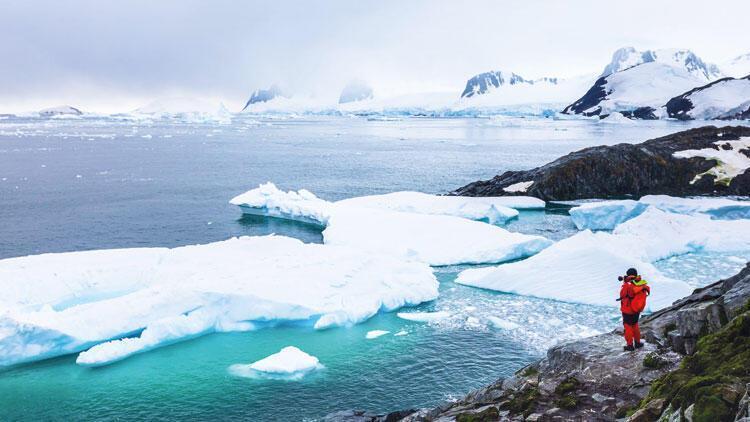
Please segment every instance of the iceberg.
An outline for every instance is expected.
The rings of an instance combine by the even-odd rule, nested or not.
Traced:
[[[491,267],[463,270],[455,281],[460,284],[516,294],[590,305],[616,306],[620,283],[617,278],[628,268],[636,267],[652,287],[652,294],[648,299],[647,311],[654,311],[670,305],[674,301],[691,293],[693,289],[687,283],[665,277],[650,263],[645,261],[638,249],[638,242],[634,239],[621,239],[616,235],[603,232],[593,233],[587,230],[560,241],[534,256],[522,261]]]
[[[373,330],[366,333],[366,339],[374,339],[390,333],[390,331],[382,330]]]
[[[399,258],[419,261],[434,266],[465,264],[498,263],[527,257],[535,254],[550,245],[551,241],[543,237],[515,233],[493,225],[451,216],[439,215],[430,215],[372,209],[343,207],[336,210],[329,220],[327,228],[323,232],[324,243],[360,250],[375,254],[389,254]]]
[[[397,313],[397,317],[407,320],[411,321],[424,322],[431,322],[443,320],[448,318],[452,315],[445,311],[437,311],[435,312],[401,312]]]
[[[573,222],[579,230],[611,230],[618,225],[641,214],[649,205],[633,200],[620,200],[618,201],[607,201],[586,203],[569,210],[569,214]]]
[[[280,190],[272,183],[268,182],[235,197],[230,200],[230,204],[239,206],[244,214],[260,215],[305,222],[318,225],[325,226],[332,212],[333,204],[317,197],[307,190],[291,191],[285,192]]]
[[[746,219],[736,220],[715,220],[706,215],[684,215],[665,212],[655,208],[649,208],[639,216],[628,221],[616,227],[613,232],[618,242],[629,241],[636,243],[643,258],[651,262],[690,252],[723,252],[746,251],[750,250],[750,220]]]
[[[581,230],[587,229],[596,230],[611,230],[623,223],[642,214],[649,207],[671,213],[691,215],[703,214],[715,219],[729,220],[736,219],[750,219],[750,201],[743,201],[725,198],[689,198],[673,197],[665,195],[647,195],[637,201],[631,200],[621,200],[594,202],[587,203],[570,209],[569,213],[575,225]]]
[[[386,254],[436,265],[495,263],[523,258],[535,254],[552,243],[544,237],[514,233],[493,225],[471,220],[478,219],[495,220],[518,214],[512,207],[533,207],[544,206],[544,202],[533,198],[490,198],[444,197],[413,192],[401,192],[385,195],[368,196],[333,202],[323,200],[306,190],[283,192],[270,182],[231,199],[230,203],[239,206],[244,213],[263,215],[313,223],[325,227],[323,234],[324,244],[341,246],[378,254]]]
[[[511,219],[518,217],[519,213],[515,208],[505,204],[515,205],[519,207],[531,207],[544,208],[545,204],[542,200],[528,201],[523,199],[512,201],[505,197],[467,197],[434,195],[417,192],[396,192],[388,194],[357,197],[339,201],[335,203],[338,208],[343,206],[369,208],[434,215],[446,215],[460,217],[475,220],[485,220],[492,224],[504,223]]]
[[[0,367],[81,351],[77,362],[83,365],[104,365],[153,348],[212,332],[254,329],[253,322],[277,320],[309,320],[316,329],[362,322],[380,311],[389,311],[435,299],[438,294],[438,283],[430,268],[425,264],[328,245],[308,244],[283,236],[237,237],[221,242],[173,248],[136,248],[49,254],[0,260],[0,287],[5,293],[0,304]]]
[[[308,354],[296,347],[292,346],[288,346],[278,352],[251,364],[234,364],[229,367],[229,372],[236,376],[252,378],[273,378],[292,380],[299,380],[312,371],[323,369],[324,367],[316,357]]]

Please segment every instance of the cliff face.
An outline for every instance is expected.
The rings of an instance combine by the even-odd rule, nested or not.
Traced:
[[[638,144],[623,144],[593,147],[574,152],[541,167],[523,171],[508,171],[487,181],[477,181],[456,190],[451,194],[467,196],[488,196],[527,195],[546,200],[568,200],[594,198],[604,198],[639,197],[652,194],[664,194],[676,196],[705,195],[750,195],[750,171],[741,173],[729,178],[724,177],[721,171],[724,166],[720,159],[695,156],[687,158],[680,155],[681,151],[705,150],[701,153],[707,156],[716,155],[720,156],[731,150],[740,161],[750,158],[750,147],[732,146],[731,142],[750,135],[750,127],[739,126],[718,128],[713,126],[706,126],[673,134]],[[705,152],[713,150],[718,154]]]
[[[635,422],[658,420],[661,416],[670,421],[689,420],[745,420],[750,410],[750,279],[750,264],[737,275],[700,289],[669,307],[642,319],[641,330],[647,342],[646,346],[634,352],[623,352],[622,333],[618,331],[559,345],[550,349],[545,358],[517,372],[514,376],[504,379],[471,393],[459,401],[434,408],[380,415],[351,412],[343,412],[330,415],[332,421],[483,421],[514,420],[547,421],[628,419]]]

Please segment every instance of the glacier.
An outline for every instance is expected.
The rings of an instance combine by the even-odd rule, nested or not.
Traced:
[[[211,332],[254,329],[255,323],[290,320],[310,321],[316,329],[359,323],[380,311],[387,311],[432,300],[438,296],[438,283],[428,265],[334,246],[304,243],[296,239],[280,236],[233,238],[225,241],[173,248],[145,248],[102,250],[38,255],[0,260],[0,286],[5,291],[0,304],[0,367],[82,351],[77,361],[81,365],[104,365],[160,346]]]
[[[310,222],[326,227],[323,233],[324,244],[354,248],[372,253],[393,255],[403,259],[417,260],[434,266],[462,264],[498,263],[530,256],[550,245],[551,241],[543,237],[514,233],[497,226],[473,220],[480,219],[489,221],[504,220],[517,215],[516,207],[524,209],[542,207],[544,202],[534,198],[519,197],[505,198],[476,198],[429,195],[416,192],[400,192],[384,195],[368,196],[333,202],[323,200],[306,190],[283,192],[271,183],[266,183],[234,198],[229,202],[240,207],[243,212]]]
[[[750,201],[743,201],[725,198],[713,198],[705,197],[685,198],[662,195],[647,195],[638,200],[617,200],[586,203],[570,209],[569,213],[574,223],[579,230],[587,229],[596,230],[612,230],[618,225],[642,214],[647,208],[652,207],[666,212],[690,215],[703,214],[715,219],[750,219]]]
[[[229,373],[236,376],[252,378],[264,378],[294,380],[299,380],[312,371],[319,370],[324,368],[317,357],[308,354],[296,347],[292,346],[287,346],[278,352],[251,364],[237,364],[231,365],[228,369]]]

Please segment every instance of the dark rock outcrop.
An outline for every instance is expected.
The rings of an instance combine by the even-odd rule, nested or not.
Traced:
[[[676,133],[637,144],[623,144],[593,147],[574,152],[538,168],[522,171],[508,171],[489,180],[471,183],[454,191],[453,195],[478,196],[529,195],[545,200],[568,200],[592,198],[607,198],[638,197],[651,194],[666,194],[676,196],[703,195],[750,195],[750,172],[745,172],[728,181],[708,174],[695,178],[717,165],[716,161],[698,157],[686,159],[673,157],[674,152],[707,148],[728,148],[720,142],[750,136],[750,127],[738,126],[717,128],[712,125]],[[750,149],[737,152],[750,156]],[[527,188],[517,189],[527,183],[532,182]]]
[[[742,359],[750,352],[750,267],[748,264],[738,275],[700,289],[669,307],[642,319],[641,330],[647,340],[646,346],[634,352],[622,352],[623,340],[621,330],[559,345],[550,349],[545,358],[520,370],[512,376],[475,391],[458,401],[433,408],[420,410],[396,419],[406,421],[566,421],[613,420],[627,417],[631,421],[678,420],[680,414],[703,414],[717,408],[714,402],[689,401],[692,385],[708,378],[702,371],[703,366],[694,364],[684,346],[702,336],[695,359],[705,358],[715,348],[723,348],[722,342],[731,341],[726,350]],[[710,385],[712,389],[706,400],[718,395],[721,411],[739,420],[750,412],[750,385],[740,382],[750,376],[750,371],[743,375],[742,363],[732,362],[733,370],[741,373],[733,378],[719,377]],[[679,397],[659,396],[665,385],[685,394]],[[688,400],[680,403],[681,411],[673,407],[677,399]],[[673,378],[675,383],[686,381],[686,386],[672,385]],[[693,371],[687,379],[681,374],[686,371]],[[336,421],[353,421],[358,419],[341,418]],[[720,369],[723,362],[713,362]]]
[[[669,117],[681,120],[706,119],[728,120],[733,119],[750,119],[750,96],[744,93],[750,92],[750,75],[743,78],[724,78],[703,86],[695,88],[671,99],[666,104],[666,109]],[[714,98],[711,105],[700,105],[701,98]],[[697,106],[702,106],[703,110],[700,115],[695,115],[694,110]],[[716,100],[721,97],[721,101]]]

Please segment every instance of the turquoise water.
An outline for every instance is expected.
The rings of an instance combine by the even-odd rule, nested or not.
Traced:
[[[135,246],[172,246],[221,240],[231,236],[277,233],[312,242],[322,241],[319,227],[269,218],[244,216],[226,202],[233,196],[268,180],[286,189],[307,188],[326,200],[400,190],[445,192],[469,182],[508,170],[530,168],[585,146],[639,141],[682,129],[694,123],[642,122],[621,127],[586,121],[454,119],[414,119],[374,122],[350,117],[288,120],[239,118],[229,125],[181,122],[135,122],[104,119],[45,121],[29,119],[0,120],[0,258],[47,252]],[[101,368],[77,367],[73,355],[0,370],[0,420],[111,420],[210,419],[289,420],[316,419],[334,411],[352,408],[384,411],[433,405],[456,397],[514,371],[542,355],[553,343],[606,331],[619,324],[617,308],[587,306],[502,294],[458,285],[452,282],[461,267],[435,268],[441,284],[440,297],[413,310],[447,312],[450,317],[430,324],[403,320],[394,313],[380,314],[359,325],[316,332],[309,323],[278,325],[251,332],[213,334],[153,350]],[[230,364],[254,362],[292,344],[319,358],[325,368],[298,381],[239,378],[228,374]],[[727,257],[693,254],[656,263],[669,274],[690,274],[696,286],[732,272],[735,264],[723,265]],[[542,235],[558,241],[576,231],[565,212],[526,212],[506,226],[511,230]],[[389,330],[387,335],[371,340],[364,338],[370,330]],[[513,324],[494,327],[493,317]],[[406,336],[392,335],[405,329]]]

